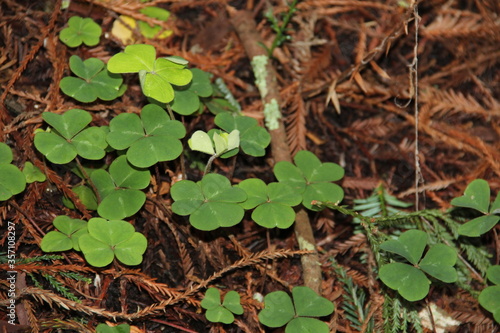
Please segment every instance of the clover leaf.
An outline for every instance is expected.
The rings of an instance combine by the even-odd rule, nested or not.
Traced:
[[[122,324],[115,326],[112,327],[107,325],[103,323],[100,323],[96,328],[96,333],[130,333],[130,325],[126,324]]]
[[[108,101],[116,98],[122,95],[126,89],[126,85],[122,84],[123,80],[120,75],[111,73],[106,69],[105,65],[100,59],[94,58],[90,58],[84,61],[79,57],[75,55],[70,57],[70,65],[71,71],[78,77],[65,77],[61,80],[60,85],[61,90],[67,95],[74,98],[79,101],[85,103],[94,102],[97,98]]]
[[[486,273],[488,279],[496,285],[484,288],[478,298],[480,305],[488,311],[492,313],[494,318],[497,323],[500,323],[500,265],[495,265],[489,267]]]
[[[218,114],[215,118],[215,124],[225,131],[230,132],[236,129],[240,131],[240,144],[241,148],[246,154],[257,157],[265,155],[265,149],[269,144],[271,139],[269,134],[266,129],[258,125],[257,120],[249,117],[238,115],[234,113],[223,112]]]
[[[67,216],[58,216],[53,220],[53,224],[58,231],[51,231],[44,236],[41,242],[41,249],[45,252],[65,251],[73,249],[80,251],[79,238],[87,233],[87,222],[78,219],[74,219]]]
[[[488,183],[482,179],[476,179],[469,184],[465,190],[464,195],[460,197],[452,199],[451,204],[455,206],[473,209],[478,211],[485,215],[473,219],[459,227],[458,232],[461,235],[472,237],[478,237],[492,229],[500,220],[500,216],[496,215],[500,213],[500,193],[498,193],[496,198],[490,207],[490,188]]]
[[[320,210],[324,208],[319,206],[311,206],[312,200],[338,203],[343,199],[344,193],[341,187],[331,182],[341,179],[344,175],[344,169],[337,164],[333,163],[323,163],[312,153],[308,151],[299,151],[294,158],[295,165],[286,161],[282,161],[275,164],[274,171],[275,175],[279,182],[285,183],[293,188],[297,192],[302,194],[302,204],[307,208],[311,210]]]
[[[0,201],[4,201],[10,199],[14,195],[21,193],[26,187],[26,179],[23,173],[15,166],[11,164],[13,157],[12,151],[8,145],[0,141]]]
[[[265,296],[264,301],[264,308],[258,315],[260,322],[266,326],[275,328],[287,325],[285,329],[285,333],[301,333],[305,332],[328,333],[329,329],[327,324],[311,317],[321,317],[329,315],[334,311],[334,306],[331,301],[318,295],[311,288],[298,286],[293,288],[292,292],[293,302],[289,295],[282,291],[273,292]]]
[[[424,272],[437,279],[447,283],[451,283],[456,281],[458,277],[454,266],[457,259],[457,254],[452,248],[443,244],[437,244],[430,248],[422,260],[421,259],[429,238],[425,232],[418,230],[410,230],[403,233],[397,240],[389,240],[381,244],[380,249],[397,254],[409,261],[413,265],[397,262],[390,263],[380,267],[379,274],[381,280],[390,288],[398,291],[402,297],[410,301],[415,301],[423,299],[429,293],[429,286],[431,282],[426,276]]]
[[[141,263],[143,258],[142,256],[147,248],[147,240],[145,236],[135,231],[134,225],[122,220],[108,220],[101,218],[91,218],[87,224],[88,234],[82,235],[79,239],[80,248],[89,264],[96,267],[104,267],[111,263],[115,257],[121,262],[126,265],[137,265]]]
[[[242,189],[232,186],[227,178],[218,174],[206,174],[202,180],[196,183],[188,180],[183,180],[174,184],[171,189],[171,198],[175,201],[172,205],[172,211],[177,214],[183,216],[190,215],[189,220],[192,226],[200,230],[209,231],[222,227],[230,227],[235,225],[241,221],[244,215],[244,210],[238,203],[243,202],[246,198],[246,193]]]
[[[70,47],[75,47],[79,46],[83,43],[89,46],[94,46],[98,44],[100,36],[102,33],[101,27],[90,18],[82,18],[78,16],[72,16],[68,21],[68,27],[61,31],[59,37],[61,41]]]
[[[220,156],[227,152],[231,151],[235,149],[239,146],[240,141],[239,132],[238,130],[234,130],[230,133],[218,132],[209,132],[208,134],[200,130],[193,133],[192,137],[188,140],[188,144],[192,150],[199,151],[211,155]]]
[[[173,34],[173,30],[168,30],[162,31],[162,27],[156,24],[151,26],[146,22],[138,20],[137,23],[139,27],[141,33],[144,37],[152,39],[156,37],[160,39],[163,39]],[[170,12],[164,9],[157,7],[152,6],[150,7],[146,7],[138,10],[143,14],[149,17],[161,20],[162,21],[167,21],[170,16]]]
[[[80,201],[85,207],[86,209],[91,210],[97,210],[98,206],[97,198],[95,194],[91,188],[87,186],[83,185],[77,185],[71,189],[73,193],[77,196]],[[73,202],[67,197],[63,197],[62,200],[63,203],[67,208],[74,209],[76,208]]]
[[[277,227],[284,229],[289,228],[293,223],[295,219],[295,212],[292,207],[298,205],[302,200],[302,196],[287,185],[282,183],[271,183],[266,185],[261,179],[247,179],[239,183],[238,187],[244,190],[247,195],[247,200],[239,204],[245,209],[251,209],[255,208],[252,214],[252,219],[258,224],[264,227],[269,228]]]
[[[209,74],[199,69],[193,68],[195,69],[189,69],[192,73],[192,81],[188,84],[182,87],[174,87],[175,96],[171,104],[172,110],[182,115],[190,115],[199,110],[202,105],[199,97],[210,97],[213,91],[210,81]]]
[[[150,172],[146,169],[142,169],[135,167],[129,163],[126,156],[122,155],[113,161],[110,166],[108,171],[101,169],[96,170],[89,176],[99,193],[101,201],[98,206],[97,211],[100,216],[109,219],[122,219],[138,212],[144,203],[146,198],[145,194],[141,190],[148,186],[150,181]]]
[[[39,182],[43,182],[46,180],[46,176],[41,171],[38,167],[34,166],[31,162],[27,161],[24,166],[23,170],[22,171],[26,179],[27,184],[28,183]]]
[[[102,129],[98,127],[86,127],[92,121],[92,116],[86,111],[79,109],[72,109],[61,115],[49,112],[44,112],[41,117],[55,130],[36,133],[34,140],[35,147],[50,161],[57,164],[65,164],[71,161],[78,155],[86,159],[97,160],[103,158],[105,154],[105,148],[108,146],[106,142],[106,132]]]
[[[234,313],[239,315],[243,314],[243,309],[240,303],[240,298],[239,294],[235,291],[229,291],[224,297],[223,303],[221,305],[221,298],[220,291],[216,288],[208,288],[205,294],[205,296],[201,303],[202,307],[207,310],[205,315],[208,321],[215,322],[220,322],[226,324],[231,324],[234,320]]]
[[[130,163],[135,166],[143,168],[151,166],[161,161],[169,161],[177,158],[182,153],[182,145],[179,139],[185,136],[185,128],[181,122],[170,119],[164,109],[157,105],[153,104],[148,104],[142,109],[140,118],[137,114],[127,113],[123,113],[113,118],[110,123],[109,128],[110,131],[107,136],[107,140],[111,147],[120,150],[128,148],[126,156]]]
[[[144,44],[128,45],[123,53],[119,53],[110,58],[108,65],[108,70],[113,73],[131,73],[138,72],[142,89],[145,96],[153,98],[158,101],[164,103],[170,103],[174,98],[174,91],[172,85],[183,86],[187,84],[191,81],[193,75],[191,71],[185,68],[185,64],[181,64],[170,60],[166,58],[160,58],[156,59],[156,51],[153,46]]]

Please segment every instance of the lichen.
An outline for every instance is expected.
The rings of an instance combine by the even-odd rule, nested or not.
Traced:
[[[264,99],[268,92],[266,79],[267,75],[267,71],[266,66],[268,61],[268,57],[264,55],[254,56],[251,63],[256,80],[255,81],[261,95],[261,98]]]
[[[264,111],[265,123],[266,127],[270,130],[274,130],[279,128],[279,124],[278,120],[282,117],[280,112],[278,103],[277,103],[276,99],[272,99],[270,103],[266,103],[264,107]]]

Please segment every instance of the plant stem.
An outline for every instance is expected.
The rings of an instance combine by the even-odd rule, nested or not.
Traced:
[[[294,226],[296,236],[300,249],[313,251],[315,252],[301,257],[301,261],[303,272],[304,285],[321,295],[321,284],[322,280],[320,263],[318,254],[316,250],[316,244],[308,215],[303,207],[296,212],[296,218]],[[262,41],[251,13],[244,11],[237,11],[231,7],[226,7],[231,17],[231,21],[244,47],[248,57],[252,59],[257,56],[266,56],[265,50],[259,45]],[[271,148],[275,163],[281,161],[292,161],[292,159],[282,118],[278,118],[277,128],[268,130],[271,136]],[[260,95],[264,105],[271,104],[273,99],[280,105],[280,96],[276,73],[270,61],[267,61],[265,82],[267,93]]]
[[[284,34],[286,30],[286,28],[292,17],[295,11],[295,8],[298,2],[298,0],[293,0],[292,4],[290,6],[289,4],[289,9],[286,15],[284,16],[283,21],[281,25],[277,30],[277,34],[274,39],[271,46],[268,50],[268,57],[271,57],[274,50],[277,47],[283,42]]]

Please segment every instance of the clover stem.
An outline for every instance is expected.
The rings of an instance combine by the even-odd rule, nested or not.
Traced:
[[[171,120],[175,120],[175,117],[171,108],[170,104],[167,103],[166,106],[167,111],[171,119]]]
[[[204,175],[205,175],[210,172],[211,168],[211,166],[214,160],[218,157],[220,156],[216,154],[215,154],[211,156],[207,163],[204,171]]]
[[[79,170],[82,174],[85,179],[85,181],[89,184],[96,196],[97,202],[100,203],[101,201],[100,195],[97,189],[94,184],[91,180],[88,174],[85,169],[82,165],[79,158],[77,156],[75,159]]]

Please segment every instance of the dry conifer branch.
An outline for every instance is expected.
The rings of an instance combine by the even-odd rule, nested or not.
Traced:
[[[321,295],[321,284],[322,278],[319,257],[316,251],[316,244],[308,215],[304,208],[300,208],[296,214],[294,229],[300,249],[314,251],[314,253],[302,256],[301,259],[303,274],[304,284]],[[249,59],[253,59],[258,56],[266,56],[265,49],[258,43],[262,43],[261,39],[251,13],[243,11],[236,11],[228,6],[228,8],[232,23],[236,30],[244,47]],[[282,118],[278,118],[278,127],[275,129],[270,129],[272,153],[275,163],[281,161],[292,161],[290,150],[287,142],[287,136]],[[265,66],[267,74],[265,78],[267,89],[266,95],[261,92],[261,97],[264,105],[270,103],[274,100],[280,106],[282,105],[281,101],[276,72],[269,60]]]

